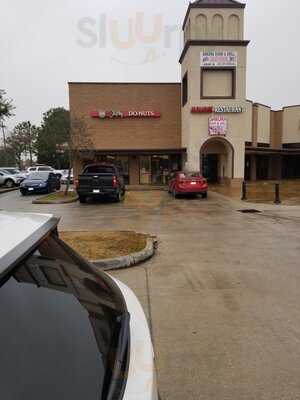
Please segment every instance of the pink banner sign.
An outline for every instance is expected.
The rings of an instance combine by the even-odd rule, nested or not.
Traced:
[[[210,118],[209,119],[209,135],[212,136],[226,136],[228,128],[228,121],[225,117],[221,116],[215,116]]]

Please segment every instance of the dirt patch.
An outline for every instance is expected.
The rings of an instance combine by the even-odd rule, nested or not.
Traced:
[[[126,256],[132,253],[138,252],[144,249],[147,243],[147,236],[130,231],[110,232],[95,231],[91,232],[60,232],[60,238],[73,248],[84,257],[90,260],[100,260],[119,257],[122,256]]]

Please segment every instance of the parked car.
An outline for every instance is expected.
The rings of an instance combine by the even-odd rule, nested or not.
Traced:
[[[1,167],[2,170],[4,170],[13,175],[17,175],[23,178],[24,180],[28,175],[29,174],[25,171],[20,171],[19,169],[12,167]]]
[[[3,185],[7,187],[8,188],[12,188],[15,186],[19,186],[21,182],[22,182],[24,178],[23,177],[16,174],[13,174],[4,169],[0,169],[0,183],[1,187]]]
[[[56,190],[59,190],[61,186],[59,177],[55,174],[51,172],[44,171],[40,172],[34,172],[30,173],[26,179],[20,184],[20,191],[22,195],[26,195],[28,193],[50,193]]]
[[[61,183],[64,184],[66,184],[68,179],[69,174],[69,170],[62,170],[60,171],[62,174],[61,179]],[[70,178],[70,182],[72,185],[74,180],[73,173],[73,169],[71,171]]]
[[[88,197],[94,197],[105,196],[110,197],[119,202],[124,200],[125,194],[125,186],[123,177],[120,173],[118,168],[114,165],[108,164],[92,164],[86,166],[75,182],[75,186],[79,197],[80,203],[85,203]]]
[[[46,172],[46,171],[55,173],[57,175],[61,178],[62,174],[60,170],[56,170],[50,166],[40,165],[36,166],[35,166],[27,168],[27,172],[29,173],[34,172]]]
[[[174,198],[178,198],[177,197],[182,194],[189,195],[202,195],[203,198],[207,198],[208,192],[208,185],[206,179],[199,174],[192,174],[180,171],[173,173],[169,182],[169,192],[173,194]]]
[[[73,399],[154,400],[158,399],[155,375],[153,347],[145,315],[137,298],[127,286],[98,269],[80,256],[59,238],[57,232],[58,219],[46,214],[33,214],[0,212],[1,239],[0,256],[0,307],[1,319],[0,340],[2,344],[0,362],[1,386],[1,398],[12,399],[49,400]]]

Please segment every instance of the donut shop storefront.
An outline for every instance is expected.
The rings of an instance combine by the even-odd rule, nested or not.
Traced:
[[[69,83],[71,117],[80,119],[84,126],[84,138],[78,142],[76,156],[74,164],[74,173],[76,177],[85,165],[96,162],[104,162],[116,164],[124,176],[126,184],[137,185],[167,185],[171,171],[182,169],[182,161],[185,156],[185,150],[181,145],[181,85],[177,83],[143,84],[110,83]]]

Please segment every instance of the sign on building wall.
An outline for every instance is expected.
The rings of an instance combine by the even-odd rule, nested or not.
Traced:
[[[213,113],[242,113],[244,112],[244,108],[240,106],[195,106],[191,108],[191,113],[194,114]]]
[[[89,115],[93,118],[105,119],[126,118],[159,118],[161,117],[161,113],[156,111],[138,111],[134,110],[128,111],[116,111],[111,110],[107,111],[92,111]]]
[[[200,63],[201,67],[236,67],[237,65],[237,52],[233,51],[209,51],[207,52],[201,52],[200,55]]]
[[[215,116],[209,118],[209,135],[212,136],[226,136],[228,128],[228,122],[226,118],[221,116]]]

